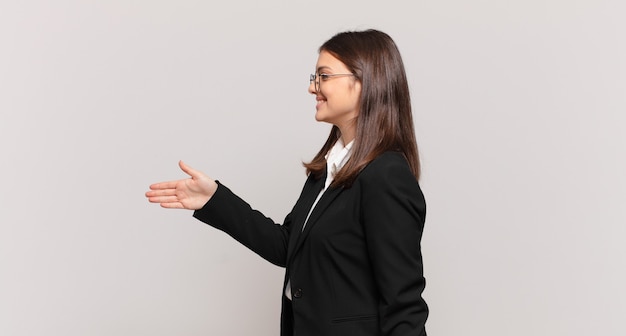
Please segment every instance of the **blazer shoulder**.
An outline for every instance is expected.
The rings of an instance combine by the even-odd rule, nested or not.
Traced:
[[[409,163],[401,152],[394,152],[388,151],[380,155],[367,166],[364,169],[356,181],[361,189],[363,199],[373,199],[375,203],[384,202],[385,199],[401,199],[410,200],[411,206],[418,210],[422,222],[426,211],[425,199],[418,180],[415,176],[410,168]]]
[[[391,151],[387,151],[377,157],[364,168],[357,179],[361,184],[372,185],[376,185],[394,183],[401,183],[418,184],[418,182],[411,170],[407,160],[401,152]]]
[[[397,169],[401,170],[405,170],[410,173],[410,168],[408,163],[405,157],[401,152],[392,151],[388,151],[381,154],[377,157],[364,168],[363,171],[364,174],[375,174],[393,171]]]

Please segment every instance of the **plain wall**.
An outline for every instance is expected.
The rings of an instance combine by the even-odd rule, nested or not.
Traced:
[[[257,208],[279,223],[292,207],[306,178],[301,162],[312,158],[326,137],[330,126],[314,122],[314,97],[307,93],[309,73],[313,72],[319,45],[339,31],[374,28],[390,33],[403,54],[412,93],[418,142],[423,160],[422,186],[429,206],[423,244],[427,288],[424,295],[432,311],[426,327],[430,335],[624,335],[626,310],[626,206],[626,37],[625,4],[620,0],[468,1],[206,1],[1,1],[0,6],[0,335],[278,335],[282,272],[222,233],[193,219],[190,211],[161,209],[143,197],[150,183],[185,177],[176,165],[181,159],[224,183]]]

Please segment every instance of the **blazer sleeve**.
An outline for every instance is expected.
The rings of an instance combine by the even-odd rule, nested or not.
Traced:
[[[362,219],[366,236],[367,247],[380,297],[379,313],[382,332],[385,336],[414,335],[426,335],[425,324],[428,314],[428,308],[422,297],[422,293],[425,287],[421,249],[421,241],[426,211],[425,201],[417,181],[403,156],[397,153],[388,153],[371,163],[369,169],[363,170]]]
[[[278,224],[258,211],[251,208],[252,207],[226,187],[218,182],[218,189],[208,202],[200,209],[195,211],[193,216],[201,221],[214,227],[226,233],[268,261],[278,266],[285,267],[286,261],[291,215],[287,215],[283,225]]]

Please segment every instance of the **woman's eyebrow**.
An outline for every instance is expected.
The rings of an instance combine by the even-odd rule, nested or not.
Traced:
[[[317,73],[319,73],[323,70],[331,70],[331,68],[327,66],[321,66],[317,68]]]

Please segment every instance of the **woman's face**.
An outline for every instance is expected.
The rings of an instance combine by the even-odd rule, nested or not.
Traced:
[[[361,90],[361,83],[353,76],[349,75],[350,71],[342,62],[326,51],[321,51],[319,55],[316,67],[316,72],[319,91],[316,88],[316,83],[312,82],[308,89],[309,93],[315,95],[317,101],[315,117],[317,121],[327,122],[335,125],[345,134],[353,130],[356,124],[355,121],[359,111],[359,105]],[[340,74],[343,76],[333,76],[325,77],[319,75],[335,75]]]

